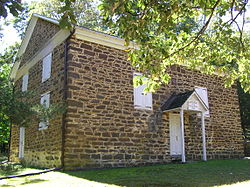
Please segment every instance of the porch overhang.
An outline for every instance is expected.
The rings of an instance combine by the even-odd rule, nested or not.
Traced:
[[[182,149],[182,162],[184,163],[186,162],[185,149],[184,124],[184,111],[194,112],[197,113],[201,113],[201,117],[202,137],[203,157],[203,160],[205,161],[207,160],[206,151],[206,143],[205,122],[205,113],[209,110],[207,106],[203,100],[195,90],[191,90],[193,91],[183,92],[185,93],[175,94],[171,95],[169,99],[162,104],[161,108],[162,112],[179,112],[180,114],[180,122]]]

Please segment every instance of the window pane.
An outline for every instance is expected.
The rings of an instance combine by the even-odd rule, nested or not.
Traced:
[[[22,83],[22,89],[23,93],[25,91],[27,91],[28,85],[28,76],[29,78],[28,74],[26,74],[23,76]]]
[[[42,78],[42,82],[43,82],[50,78],[51,72],[51,65],[52,59],[52,55],[50,52],[50,54],[46,56],[43,60],[43,65]]]
[[[134,106],[136,107],[150,109],[152,108],[152,93],[151,93],[144,94],[143,92],[145,87],[146,87],[145,83],[144,85],[141,85],[135,88],[134,89]],[[134,77],[136,76],[140,76],[142,75],[138,73],[134,73]]]

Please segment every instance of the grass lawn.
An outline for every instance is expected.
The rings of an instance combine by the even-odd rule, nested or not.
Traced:
[[[45,187],[50,186],[115,186],[144,186],[142,187],[151,186],[169,186],[177,187],[181,186],[185,187],[192,186],[220,186],[224,185],[241,186],[250,186],[250,160],[214,160],[216,161],[200,162],[185,164],[171,164],[152,166],[130,168],[110,169],[97,170],[81,171],[51,172],[34,176],[32,176],[2,180],[0,182],[0,186],[41,186]],[[27,172],[32,170],[28,168],[18,171],[21,172]],[[7,175],[0,171],[0,175]],[[32,172],[37,171],[33,169]]]

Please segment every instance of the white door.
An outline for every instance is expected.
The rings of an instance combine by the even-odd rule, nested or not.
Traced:
[[[19,142],[19,157],[20,159],[24,157],[24,147],[25,133],[25,128],[24,127],[20,127]]]
[[[181,155],[182,150],[181,147],[181,136],[180,119],[180,115],[178,114],[171,114],[169,115],[170,131],[170,155]]]

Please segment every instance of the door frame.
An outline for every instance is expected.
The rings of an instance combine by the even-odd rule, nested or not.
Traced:
[[[175,113],[169,113],[169,138],[170,142],[169,143],[170,155],[173,156],[181,156],[182,154],[182,143],[181,138],[182,140],[181,133],[181,122],[180,115]],[[171,130],[170,130],[172,123],[172,119],[171,119],[172,117],[176,119],[177,117],[179,124],[178,132],[179,136],[178,134],[179,139],[178,142],[179,150],[178,148],[179,152],[180,153],[176,154],[171,151],[174,151],[170,148],[172,147],[171,141],[173,144],[172,139],[173,137],[171,135]]]

